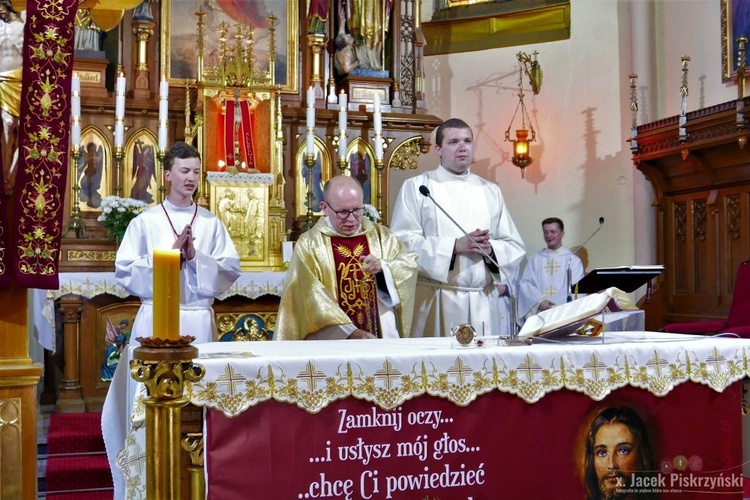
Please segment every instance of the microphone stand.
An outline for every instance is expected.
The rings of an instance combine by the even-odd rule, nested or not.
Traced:
[[[604,217],[600,217],[599,222],[600,226],[587,238],[581,246],[580,244],[573,254],[576,258],[581,249],[602,229],[604,222]],[[571,258],[569,258],[568,261],[567,277],[568,293],[568,302],[570,302],[572,297],[571,291],[572,283],[572,272],[570,266]]]
[[[512,281],[506,272],[496,259],[482,248],[473,237],[469,235],[457,221],[433,198],[428,188],[424,185],[419,187],[420,193],[431,200],[440,211],[447,216],[450,221],[477,247],[484,257],[491,261],[498,269],[500,273],[507,281],[507,288],[509,295],[509,300],[511,320],[510,331],[510,340],[513,341],[517,340],[519,331],[517,320],[517,314],[516,297],[512,285]]]

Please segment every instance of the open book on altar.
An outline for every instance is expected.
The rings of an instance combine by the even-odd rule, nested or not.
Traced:
[[[577,300],[556,306],[532,316],[527,319],[519,333],[520,338],[542,337],[551,338],[573,334],[585,327],[587,322],[591,321],[593,317],[603,313],[637,309],[626,293],[617,288],[611,287],[601,292],[588,295]]]

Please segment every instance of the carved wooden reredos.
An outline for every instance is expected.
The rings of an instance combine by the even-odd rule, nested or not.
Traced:
[[[424,75],[422,56],[424,42],[419,23],[419,1],[350,0],[382,9],[391,6],[375,37],[339,11],[341,0],[318,1],[288,0],[257,2],[257,7],[242,14],[240,22],[219,23],[232,17],[230,13],[207,12],[200,0],[167,0],[151,5],[150,15],[127,10],[120,24],[104,34],[102,51],[77,51],[74,68],[82,77],[83,170],[87,157],[101,169],[97,196],[139,194],[152,206],[166,195],[160,182],[162,173],[157,146],[159,122],[159,81],[169,81],[168,118],[168,144],[184,139],[202,152],[204,177],[197,194],[199,203],[218,213],[219,198],[232,186],[245,186],[235,193],[231,215],[241,245],[255,255],[257,245],[248,243],[251,237],[295,238],[309,221],[306,192],[313,191],[312,216],[319,216],[317,196],[323,183],[338,173],[356,176],[365,183],[367,201],[380,209],[386,223],[391,168],[416,168],[418,156],[429,151],[429,134],[441,121],[428,113],[422,86]],[[344,73],[336,68],[336,36],[343,32],[353,34],[360,53],[372,42],[370,67]],[[116,158],[112,130],[114,119],[114,73],[118,68],[127,75],[124,158]],[[304,159],[306,132],[306,88],[315,88],[315,145],[318,156],[310,187]],[[103,240],[107,234],[97,221],[98,209],[81,201],[79,207],[86,231],[85,240],[69,232],[64,244],[77,249],[91,238]],[[375,94],[381,95],[384,155],[382,169],[375,168],[372,102]],[[263,241],[264,260],[242,263],[246,270],[278,269],[281,264],[280,241]],[[347,163],[339,161],[338,96],[343,90],[348,94]],[[250,228],[254,214],[246,188],[265,189],[262,227]],[[224,172],[223,176],[210,182],[211,172]],[[64,270],[76,270],[72,260],[63,266]],[[240,179],[227,179],[227,173],[239,173]],[[327,17],[321,21],[320,11],[327,6]],[[234,115],[240,134],[234,134]]]
[[[721,104],[687,114],[686,137],[679,136],[679,117],[675,116],[638,127],[633,160],[653,185],[655,193],[656,261],[665,265],[665,271],[651,313],[647,314],[648,328],[659,328],[666,322],[690,321],[726,318],[731,303],[735,277],[740,263],[750,257],[750,148],[746,146],[749,130],[743,110],[749,109],[750,98]]]

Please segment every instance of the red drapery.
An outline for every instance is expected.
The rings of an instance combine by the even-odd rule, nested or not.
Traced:
[[[240,163],[245,162],[245,167],[240,167],[240,170],[247,170],[255,168],[255,148],[253,136],[254,126],[254,115],[251,110],[247,101],[240,101],[239,110],[239,119],[235,118],[236,114],[235,102],[231,100],[226,100],[223,126],[223,139],[225,154],[224,156],[227,168],[235,164],[234,142],[235,136],[235,127],[237,127],[237,139],[239,143]]]
[[[23,62],[18,171],[13,196],[0,206],[0,214],[14,213],[14,217],[1,222],[0,232],[14,246],[12,250],[3,252],[2,283],[7,287],[12,281],[16,286],[53,289],[58,287],[57,262],[63,231],[63,210],[67,179],[70,104],[69,100],[74,48],[74,20],[78,0],[28,0],[27,5],[27,19],[24,31]]]

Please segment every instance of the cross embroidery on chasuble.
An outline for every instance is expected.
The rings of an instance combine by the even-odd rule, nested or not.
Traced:
[[[375,277],[365,272],[359,258],[369,254],[369,246],[365,234],[349,238],[331,237],[331,243],[333,250],[338,288],[338,301],[340,306],[356,327],[367,331],[380,338],[381,334],[379,322],[376,281]]]
[[[549,275],[553,275],[557,273],[557,271],[560,267],[560,266],[555,259],[551,259],[544,267],[544,268],[547,272]]]

